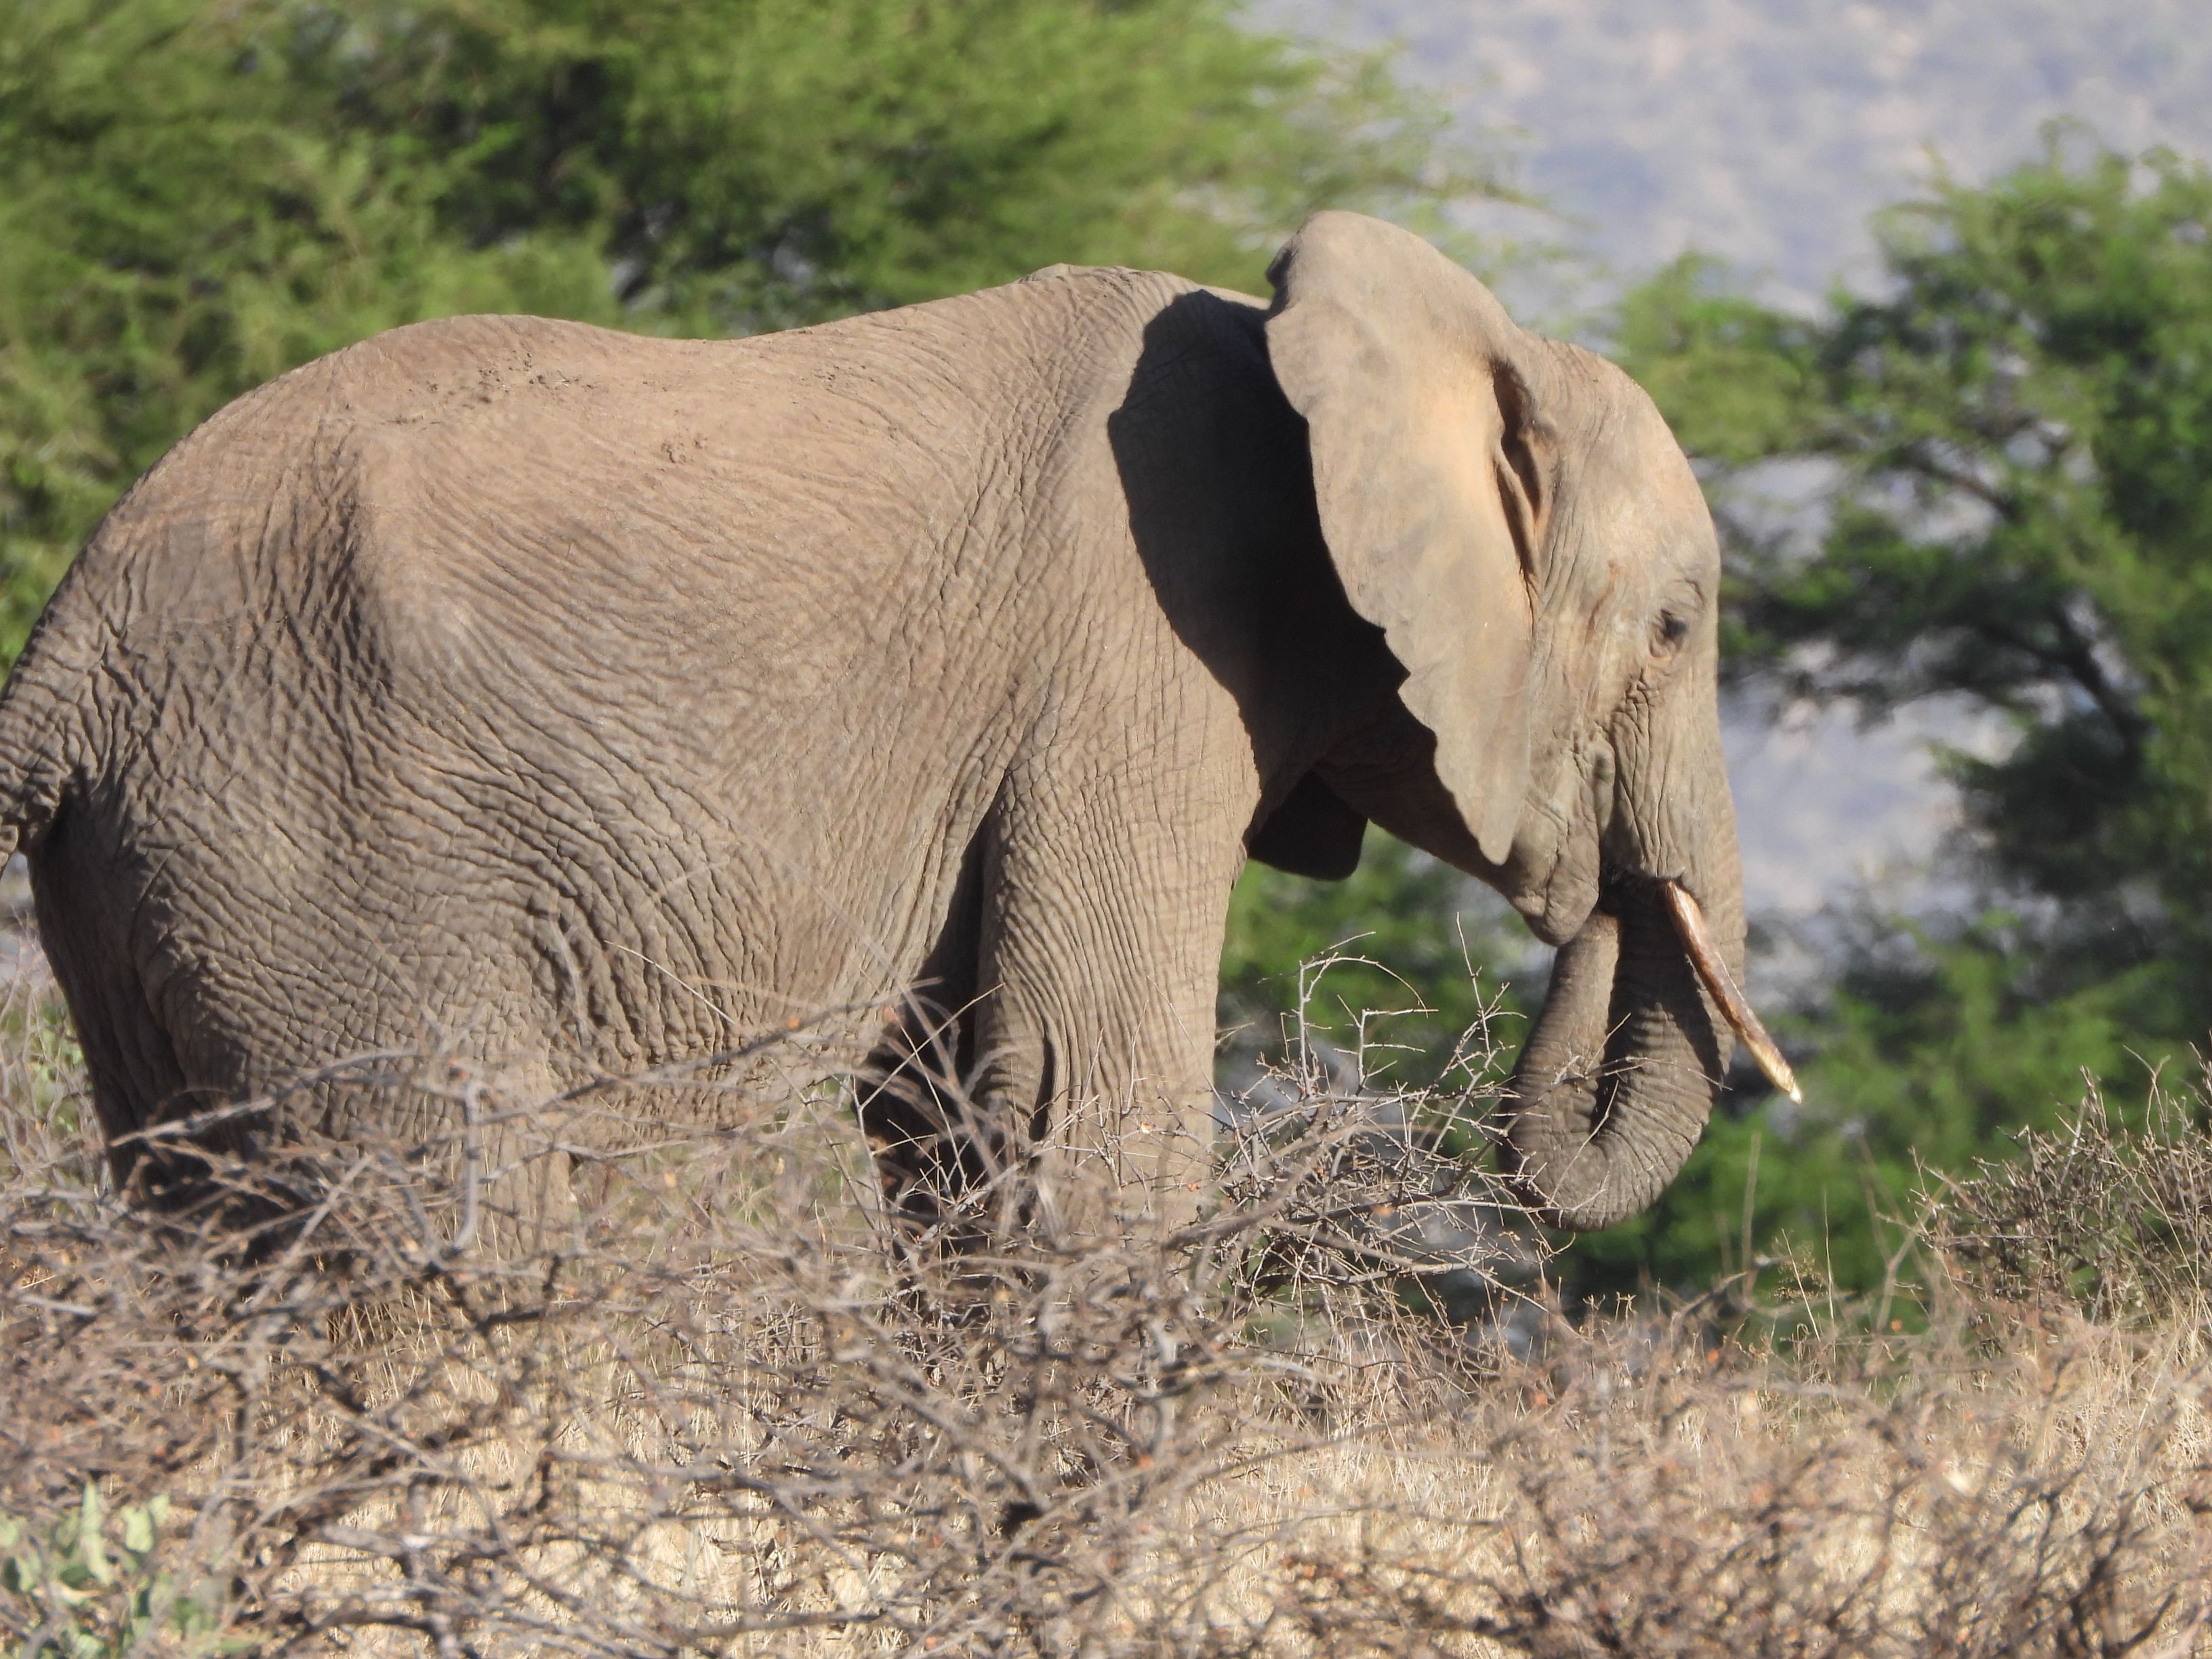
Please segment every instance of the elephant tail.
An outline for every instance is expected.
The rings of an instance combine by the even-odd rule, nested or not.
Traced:
[[[42,618],[0,693],[0,862],[14,852],[34,848],[51,826],[61,805],[66,781],[82,766],[83,724],[77,706],[89,681],[83,665],[71,663],[54,639],[51,614]]]

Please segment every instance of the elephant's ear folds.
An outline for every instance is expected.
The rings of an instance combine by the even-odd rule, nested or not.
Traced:
[[[1333,211],[1315,216],[1284,250],[1269,272],[1277,296],[1266,328],[1274,374],[1289,402],[1306,420],[1321,526],[1347,596],[1357,612],[1381,628],[1408,677],[1401,694],[1407,706],[1436,736],[1436,767],[1487,859],[1503,862],[1512,843],[1530,773],[1528,674],[1533,640],[1532,578],[1543,501],[1521,378],[1510,360],[1522,337],[1485,287],[1419,238],[1376,220]]]

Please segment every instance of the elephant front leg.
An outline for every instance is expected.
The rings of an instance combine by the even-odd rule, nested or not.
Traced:
[[[919,979],[872,1060],[860,1103],[890,1213],[915,1231],[963,1245],[1008,1228],[1067,1238],[1185,1222],[1197,1212],[1211,1170],[1215,998],[1222,928],[1242,853],[1234,812],[1211,812],[1131,766],[1125,776],[1091,776],[1079,785],[1033,776],[1011,778],[969,848],[949,912]]]
[[[1085,779],[1083,785],[1010,792],[995,819],[981,872],[971,1093],[983,1118],[1004,1129],[1029,1223],[1051,1238],[1096,1236],[1137,1227],[1174,1227],[1195,1215],[1211,1172],[1215,998],[1222,931],[1241,850],[1233,830],[1209,835],[1220,817],[1142,775]]]

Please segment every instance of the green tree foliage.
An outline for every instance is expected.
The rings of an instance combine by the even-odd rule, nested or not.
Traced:
[[[1889,277],[1873,298],[1838,293],[1819,319],[1790,317],[1728,291],[1710,264],[1686,259],[1638,291],[1625,307],[1621,354],[1706,468],[1733,561],[1726,643],[1734,671],[1782,698],[1853,704],[1870,718],[1934,700],[2006,733],[1991,753],[1945,755],[1966,808],[1960,849],[1975,902],[1918,924],[1865,915],[1847,929],[1826,993],[1795,1025],[1813,1054],[1803,1112],[1779,1106],[1717,1124],[1663,1207],[1600,1254],[1668,1276],[1709,1269],[1747,1218],[1753,1243],[1786,1229],[1863,1284],[1880,1266],[1873,1211],[1901,1209],[1918,1158],[1942,1168],[2002,1149],[2005,1133],[2079,1096],[2083,1071],[2140,1098],[2145,1066],[2203,1040],[2212,1017],[2212,174],[2164,153],[2134,161],[2055,135],[2039,161],[1976,189],[1939,177],[1927,198],[1893,210],[1876,224]],[[1783,483],[1816,480],[1817,525],[1771,510],[1779,462]]]
[[[1006,281],[1052,260],[1158,265],[1210,281],[1257,285],[1268,245],[1318,204],[1408,210],[1419,186],[1449,193],[1474,176],[1438,149],[1437,118],[1399,92],[1378,59],[1334,66],[1277,38],[1239,28],[1229,0],[0,0],[0,661],[10,660],[51,586],[103,510],[173,441],[228,398],[305,359],[401,321],[474,310],[526,310],[672,333],[741,333]]]

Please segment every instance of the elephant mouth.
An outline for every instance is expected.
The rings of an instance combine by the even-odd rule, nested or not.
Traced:
[[[1794,1103],[1802,1103],[1802,1093],[1790,1066],[1732,978],[1695,897],[1679,881],[1668,880],[1660,884],[1680,945],[1706,993],[1771,1084]]]

